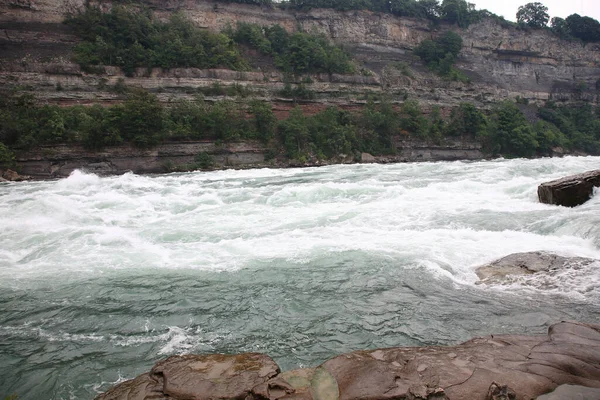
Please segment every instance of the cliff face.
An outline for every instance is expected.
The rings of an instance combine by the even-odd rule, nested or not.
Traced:
[[[583,99],[597,103],[599,96],[595,83],[600,77],[600,44],[582,45],[564,41],[543,30],[522,31],[514,28],[504,28],[490,20],[472,26],[464,30],[443,25],[433,31],[426,21],[369,12],[342,12],[319,8],[306,12],[287,11],[240,4],[216,3],[208,1],[176,1],[150,0],[145,2],[161,17],[167,17],[171,12],[180,11],[199,25],[215,32],[242,21],[266,25],[279,24],[291,31],[300,27],[304,30],[322,33],[349,49],[355,57],[374,73],[369,76],[315,76],[310,88],[318,93],[321,103],[354,104],[362,102],[352,93],[385,91],[401,99],[407,97],[429,104],[451,107],[462,101],[471,101],[481,108],[499,100],[521,98],[540,101],[552,98],[565,101]],[[136,85],[157,91],[163,98],[187,96],[196,88],[219,82],[226,86],[235,83],[246,85],[270,100],[276,100],[275,92],[282,88],[282,74],[272,70],[244,73],[221,70],[203,70],[189,69],[140,71],[133,77],[124,77],[117,68],[107,68],[104,75],[85,74],[71,60],[71,48],[78,40],[62,22],[66,12],[75,12],[83,7],[83,0],[0,0],[0,50],[3,55],[0,65],[0,84],[5,87],[20,85],[53,102],[76,103],[95,101],[111,101],[119,97],[107,89],[121,77],[127,85]],[[423,40],[450,28],[462,35],[464,46],[457,65],[473,80],[470,84],[446,81],[432,74],[411,54],[411,50]],[[410,65],[412,76],[405,76],[389,64],[400,61]],[[111,2],[102,2],[100,6],[110,9]]]
[[[461,102],[470,102],[479,108],[486,108],[498,101],[519,97],[540,103],[548,99],[571,101],[584,99],[597,104],[600,98],[596,83],[600,78],[600,44],[582,45],[564,41],[543,30],[524,31],[503,27],[490,20],[462,29],[452,26],[442,25],[434,29],[425,21],[369,12],[353,11],[345,12],[323,9],[301,12],[201,0],[145,0],[146,4],[161,18],[167,18],[173,11],[181,12],[200,26],[216,32],[242,21],[266,25],[278,24],[290,31],[301,28],[305,31],[321,33],[348,49],[364,68],[361,75],[313,75],[308,88],[317,94],[314,100],[300,101],[305,113],[310,115],[332,104],[350,110],[359,110],[369,94],[385,93],[398,103],[410,98],[419,101],[425,111],[435,103],[446,113]],[[80,41],[63,22],[66,14],[76,12],[84,7],[84,0],[0,0],[0,85],[4,88],[18,87],[21,91],[29,91],[42,101],[64,105],[120,102],[124,98],[116,89],[117,85],[143,87],[155,93],[161,101],[195,97],[201,90],[217,83],[224,88],[240,84],[255,97],[270,101],[277,116],[283,117],[297,104],[277,94],[284,86],[283,75],[268,64],[255,62],[253,72],[241,72],[219,69],[140,69],[127,78],[118,67],[105,67],[103,73],[85,73],[72,60],[72,47]],[[102,173],[120,173],[130,170],[142,173],[167,171],[170,164],[187,165],[198,152],[208,152],[220,166],[254,166],[275,165],[264,160],[266,150],[259,145],[249,143],[218,148],[212,143],[169,143],[149,152],[126,147],[113,148],[108,152],[91,153],[75,146],[45,146],[39,150],[17,153],[18,165],[24,173],[39,178],[61,177],[78,167]],[[472,79],[470,83],[451,82],[432,74],[411,52],[422,41],[450,29],[462,35],[464,45],[456,66]],[[475,159],[484,157],[475,143],[449,143],[439,146],[398,138],[396,156],[376,159],[383,162],[402,161]],[[399,62],[408,65],[410,74],[394,66]],[[100,1],[99,5],[108,11],[112,5],[110,1]],[[341,155],[337,162],[349,161]],[[249,57],[261,58],[250,52]]]

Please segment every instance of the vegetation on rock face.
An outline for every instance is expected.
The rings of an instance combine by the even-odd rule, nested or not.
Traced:
[[[337,158],[341,155],[354,156],[363,151],[376,155],[395,153],[395,138],[409,136],[441,144],[445,138],[458,137],[481,141],[489,154],[510,156],[550,155],[558,148],[583,151],[590,154],[600,154],[600,108],[586,103],[559,106],[551,102],[540,108],[507,102],[497,104],[487,116],[470,103],[462,103],[444,119],[438,106],[425,113],[418,102],[408,99],[399,108],[384,99],[378,103],[370,100],[359,113],[352,113],[333,106],[311,116],[306,116],[300,107],[296,107],[285,120],[277,121],[269,103],[256,100],[225,100],[209,103],[200,97],[192,101],[183,100],[163,105],[150,93],[139,89],[129,91],[123,103],[107,107],[94,106],[88,107],[79,106],[63,107],[36,104],[31,96],[5,93],[0,97],[0,165],[10,165],[13,160],[13,150],[51,143],[80,143],[91,150],[128,142],[137,147],[153,147],[165,140],[207,139],[222,142],[253,139],[261,141],[272,150],[273,155],[279,152],[290,158],[301,160]],[[538,113],[526,118],[522,111],[523,107]]]
[[[465,80],[457,69],[453,67],[457,57],[461,50],[463,44],[462,39],[456,32],[448,31],[433,40],[429,39],[423,41],[414,49],[413,53],[419,57],[432,70],[441,76],[449,78],[453,80]]]
[[[168,22],[163,23],[154,18],[151,10],[143,9],[136,11],[115,5],[108,14],[90,5],[81,14],[71,16],[65,21],[84,40],[74,48],[76,62],[84,66],[112,65],[121,67],[126,74],[132,74],[137,67],[153,67],[168,68],[183,67],[214,68],[219,67],[237,70],[246,70],[250,68],[230,38],[225,35],[212,33],[199,28],[180,14],[172,14]]]
[[[0,168],[4,168],[13,167],[14,163],[14,154],[7,146],[0,142]]]
[[[274,57],[274,64],[280,69],[286,72],[298,74],[309,73],[337,73],[341,74],[354,72],[354,68],[350,61],[350,56],[338,46],[331,44],[325,36],[300,32],[289,33],[279,25],[265,27],[255,24],[242,22],[238,24],[235,31],[231,30],[229,34],[237,43],[244,44],[254,48],[263,54]]]

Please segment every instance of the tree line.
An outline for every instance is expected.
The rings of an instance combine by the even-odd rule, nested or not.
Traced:
[[[358,114],[335,107],[330,107],[314,115],[306,116],[300,107],[294,108],[286,119],[278,121],[269,103],[251,99],[234,101],[224,100],[209,103],[200,97],[193,101],[182,100],[163,105],[153,94],[141,89],[131,89],[123,103],[104,107],[97,105],[89,107],[82,106],[60,107],[52,105],[38,105],[32,96],[3,93],[0,99],[0,165],[10,165],[14,161],[12,150],[31,148],[42,144],[61,143],[80,143],[89,149],[96,150],[124,143],[145,148],[153,147],[167,140],[194,140],[203,139],[224,142],[239,140],[259,140],[274,153],[289,159],[329,159],[342,154],[358,156],[362,151],[376,155],[395,154],[394,140],[398,137],[413,137],[440,144],[447,138],[458,137],[481,141],[488,154],[515,157],[528,157],[552,154],[554,148],[560,147],[566,150],[577,150],[592,154],[600,154],[600,108],[588,104],[558,105],[549,101],[544,107],[537,108],[534,121],[527,120],[518,103],[507,101],[495,105],[489,113],[482,112],[469,103],[462,103],[444,117],[439,106],[425,112],[417,101],[409,100],[397,106],[388,101],[369,101]]]

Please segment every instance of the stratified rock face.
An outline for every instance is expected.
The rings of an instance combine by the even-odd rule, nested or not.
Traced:
[[[600,187],[600,169],[570,176],[549,182],[543,183],[538,187],[538,197],[540,202],[548,204],[563,205],[561,206],[574,207],[583,204],[592,196],[594,187]]]
[[[122,383],[96,398],[96,400],[203,399],[286,400],[343,400],[364,399],[375,400],[428,399],[471,400],[498,400],[502,399],[529,400],[550,392],[560,385],[569,384],[600,389],[600,326],[573,322],[561,322],[550,327],[547,336],[524,336],[504,335],[476,338],[457,346],[439,347],[392,348],[348,353],[331,359],[314,369],[300,369],[277,374],[279,370],[270,358],[259,354],[198,356],[176,356],[157,363],[151,372]]]
[[[529,275],[541,272],[547,272],[551,273],[563,270],[567,268],[578,268],[599,261],[594,259],[578,257],[565,257],[550,253],[538,251],[538,252],[515,253],[495,261],[489,264],[477,268],[476,273],[483,283],[501,283],[506,282],[508,276],[514,276]]]

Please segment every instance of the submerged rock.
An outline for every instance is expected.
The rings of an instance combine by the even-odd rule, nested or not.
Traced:
[[[542,183],[538,188],[538,197],[540,202],[547,204],[552,204],[570,207],[574,207],[582,204],[589,200],[593,193],[593,187],[600,187],[600,169],[566,177],[553,181]]]
[[[148,373],[120,384],[98,396],[97,400],[201,399],[278,400],[341,400],[364,399],[376,400],[409,399],[489,400],[529,400],[550,392],[560,385],[567,384],[600,388],[600,325],[571,322],[561,322],[550,327],[547,335],[532,336],[498,335],[473,339],[457,346],[393,348],[352,352],[335,357],[313,369],[301,369],[280,373],[275,363],[268,357],[260,354],[175,356],[160,362]]]
[[[594,259],[579,257],[564,257],[551,253],[538,251],[534,252],[516,253],[502,258],[491,263],[477,268],[476,273],[483,283],[500,283],[505,282],[508,276],[530,275],[535,273],[559,271],[568,268],[578,268],[599,261]]]

